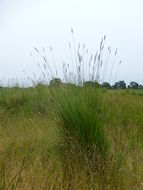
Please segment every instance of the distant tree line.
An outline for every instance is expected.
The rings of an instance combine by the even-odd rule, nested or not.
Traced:
[[[127,85],[124,80],[120,80],[122,81],[117,82],[116,81],[114,85],[112,85],[108,82],[103,82],[102,84],[97,82],[98,81],[85,81],[83,84],[84,87],[88,86],[92,86],[97,87],[97,86],[102,88],[113,89],[143,89],[143,85],[139,84],[138,83],[134,81],[133,81],[129,83],[131,84]],[[69,83],[71,82],[67,83],[68,82],[64,83],[62,82],[60,78],[54,78],[50,81],[49,86],[53,87],[51,86],[59,86],[68,85],[66,84],[71,85],[76,85],[74,84]],[[38,87],[39,85],[42,86],[40,85],[45,85],[47,84],[43,84],[42,81],[40,84],[39,82],[36,86]],[[3,88],[1,85],[0,88]]]
[[[92,82],[94,81],[85,81],[83,85],[86,86],[92,85],[94,86],[98,86],[109,89],[143,89],[143,85],[141,85],[134,81],[130,82],[130,84],[128,85],[126,85],[125,81],[121,80],[123,81],[116,82],[114,83],[116,84],[112,85],[108,82],[104,82],[101,84],[100,84],[96,81]],[[62,81],[58,78],[55,78],[50,81],[50,86],[56,86],[63,85]]]
[[[120,82],[115,82],[115,84],[113,85],[111,85],[107,82],[103,82],[105,83],[101,84],[101,86],[109,89],[143,89],[143,85],[141,85],[134,81],[130,82],[130,84],[128,85],[126,85],[125,81],[118,81]]]

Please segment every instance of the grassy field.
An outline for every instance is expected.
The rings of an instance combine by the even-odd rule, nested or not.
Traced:
[[[38,87],[25,89],[19,88],[1,88],[0,91],[0,190],[10,189],[35,190],[75,190],[122,189],[129,189],[138,190],[143,189],[143,124],[143,90],[108,90],[104,89],[100,90],[94,87],[77,87],[69,85],[60,87],[58,86],[49,88],[41,85],[36,86]]]

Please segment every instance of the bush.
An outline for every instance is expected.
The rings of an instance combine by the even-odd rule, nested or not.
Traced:
[[[55,78],[50,81],[50,86],[58,86],[62,84],[61,79],[57,78]]]

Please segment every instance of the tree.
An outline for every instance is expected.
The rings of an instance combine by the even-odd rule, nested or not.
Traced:
[[[138,85],[138,89],[143,89],[143,85]]]
[[[113,88],[118,89],[126,89],[126,83],[123,81],[118,81],[120,82],[116,82],[113,86]]]
[[[55,78],[50,81],[50,86],[58,86],[62,84],[61,79],[59,78]]]
[[[108,89],[110,89],[111,88],[110,83],[106,82],[105,82],[100,86]]]
[[[129,86],[128,84],[128,88],[137,89],[138,89],[139,85],[138,83],[133,81],[132,83],[131,81]]]
[[[99,87],[101,85],[96,81],[92,82],[94,81],[86,81],[86,83],[85,81],[83,85],[86,86],[90,86]]]

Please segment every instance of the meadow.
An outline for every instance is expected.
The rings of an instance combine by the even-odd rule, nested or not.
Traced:
[[[0,88],[0,190],[11,189],[20,189],[25,190],[29,189],[40,190],[64,190],[111,189],[131,189],[136,190],[143,189],[143,123],[143,91],[130,89],[122,90],[112,90],[102,89],[88,85],[83,87],[67,84],[63,86],[55,86],[49,87],[40,84],[35,87],[27,88]]]
[[[143,174],[142,170],[143,164],[143,140],[143,93],[142,86],[134,82],[130,83],[127,90],[124,80],[115,83],[121,63],[121,60],[116,64],[116,57],[118,50],[113,51],[113,55],[111,55],[111,48],[107,47],[106,53],[105,35],[102,39],[98,50],[95,54],[90,54],[84,45],[78,44],[77,51],[72,28],[73,45],[69,43],[69,47],[71,60],[68,65],[62,61],[62,70],[58,69],[55,60],[52,47],[50,47],[51,56],[53,61],[49,60],[45,49],[40,50],[35,47],[34,52],[30,53],[38,72],[31,77],[27,76],[26,80],[30,81],[31,87],[28,85],[24,88],[17,83],[8,87],[4,87],[0,88],[0,190],[13,190],[17,189],[28,190],[105,190],[110,190],[143,189]]]

